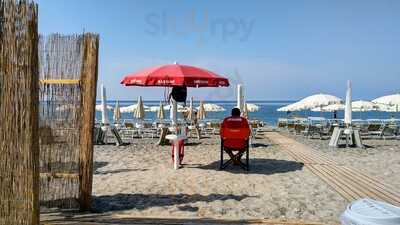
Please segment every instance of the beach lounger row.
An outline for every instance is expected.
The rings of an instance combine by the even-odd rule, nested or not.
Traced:
[[[303,118],[281,119],[278,120],[278,128],[281,129],[286,130],[293,134],[299,135],[303,135],[309,138],[318,138],[323,139],[331,136],[334,129],[334,127],[344,127],[344,123],[343,120],[329,120],[324,118],[316,117],[311,117],[307,118]],[[361,136],[365,139],[400,139],[400,120],[389,119],[391,120],[353,120],[353,127],[357,128],[360,132]]]

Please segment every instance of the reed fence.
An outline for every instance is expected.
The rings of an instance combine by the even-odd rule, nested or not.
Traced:
[[[0,225],[30,225],[39,223],[39,207],[38,203],[39,193],[39,169],[38,116],[38,56],[37,5],[29,1],[0,0]]]
[[[55,208],[86,210],[90,208],[90,199],[91,193],[93,152],[92,133],[94,122],[94,111],[97,76],[97,65],[99,37],[95,34],[69,35],[54,34],[49,36],[40,38],[39,45],[39,69],[40,73],[39,92],[40,103],[39,110],[40,119],[39,123],[40,143],[40,203],[43,212]]]

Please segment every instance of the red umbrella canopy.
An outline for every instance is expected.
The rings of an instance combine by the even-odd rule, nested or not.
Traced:
[[[192,66],[176,64],[169,64],[146,69],[138,72],[138,73],[128,75],[124,77],[120,84],[127,86],[176,86],[199,87],[212,87],[229,86],[229,80],[210,71]]]

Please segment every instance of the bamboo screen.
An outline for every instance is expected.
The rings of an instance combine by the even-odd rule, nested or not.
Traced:
[[[82,36],[64,36],[56,34],[45,37],[41,37],[39,43],[40,83],[39,96],[40,100],[39,111],[40,118],[39,123],[40,139],[40,204],[45,207],[78,208],[79,190],[79,165],[80,143],[81,89],[79,82],[82,64]]]
[[[40,82],[39,95],[40,101],[39,112],[40,118],[39,122],[40,144],[40,204],[43,211],[52,208],[65,208],[69,209],[82,208],[82,199],[90,199],[91,185],[81,185],[87,182],[91,182],[92,170],[92,157],[86,157],[87,155],[92,156],[93,146],[87,139],[91,139],[94,116],[94,110],[97,75],[97,61],[98,35],[87,34],[81,35],[66,35],[55,34],[47,37],[41,37],[39,44],[39,60]],[[95,48],[91,52],[97,60],[92,61],[88,60],[88,46],[94,42]],[[88,72],[87,67],[95,69]],[[84,177],[89,175],[89,181]],[[88,82],[95,85],[87,85]]]
[[[30,225],[39,223],[38,196],[39,192],[38,187],[39,176],[38,169],[38,159],[39,155],[38,134],[38,55],[37,4],[26,1],[0,0],[0,225]]]

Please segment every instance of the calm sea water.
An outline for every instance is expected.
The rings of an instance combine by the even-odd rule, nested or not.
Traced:
[[[270,125],[276,125],[279,118],[286,118],[287,114],[284,112],[277,112],[277,109],[287,105],[293,103],[293,101],[250,101],[247,103],[253,103],[261,107],[258,112],[254,112],[250,113],[250,119],[258,119],[263,121]],[[371,112],[361,112],[363,113],[355,112],[353,114],[353,119],[388,119],[395,115],[396,118],[400,118],[400,114],[391,113],[383,112],[373,111]],[[232,101],[213,101],[208,103],[218,104],[227,110],[223,112],[207,112],[207,118],[212,119],[222,119],[230,114],[231,109],[236,106],[236,102]],[[301,112],[295,112],[294,114],[299,116],[314,117],[319,117],[332,118],[334,114],[330,113],[323,113],[307,111],[303,111]],[[120,106],[122,107],[131,105],[136,103],[136,101],[120,101]],[[147,106],[158,106],[160,101],[146,101],[143,103]],[[156,119],[156,112],[146,112],[146,119]],[[125,113],[121,115],[123,119],[133,119],[133,113]],[[101,113],[96,111],[96,118],[101,121]],[[338,112],[338,118],[344,118],[344,113],[342,112]],[[116,101],[108,101],[108,105],[114,106]],[[169,111],[165,110],[166,118],[169,118]],[[109,117],[112,122],[112,112],[109,112]],[[193,106],[198,107],[199,102],[195,102]],[[97,104],[101,104],[98,101]]]

